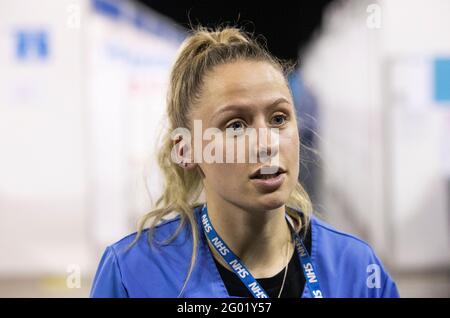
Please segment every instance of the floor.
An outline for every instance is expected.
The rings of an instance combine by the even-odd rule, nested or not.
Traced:
[[[68,288],[65,277],[45,277],[42,278],[0,279],[0,297],[88,297],[92,278],[82,278],[79,288]],[[392,273],[393,277],[396,282],[402,297],[450,297],[450,269],[448,272],[430,273],[418,272],[420,273]]]

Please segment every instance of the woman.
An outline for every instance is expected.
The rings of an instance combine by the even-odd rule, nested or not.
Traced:
[[[139,230],[107,248],[100,262],[91,291],[91,297],[379,297],[398,297],[398,292],[394,283],[371,248],[363,241],[335,229],[311,215],[311,204],[307,195],[298,182],[299,168],[299,138],[296,117],[291,94],[286,81],[284,66],[255,41],[238,29],[233,28],[211,31],[201,28],[189,36],[181,47],[171,73],[167,110],[170,126],[158,157],[166,182],[162,197],[157,202],[159,208],[146,215],[140,223]],[[234,151],[251,129],[267,132],[271,142],[259,135],[255,140],[244,143],[244,161],[237,160]],[[211,141],[214,131],[214,158],[232,159],[223,161],[204,158]],[[167,220],[168,214],[176,211],[178,216]],[[206,199],[202,204],[198,202],[202,192]]]

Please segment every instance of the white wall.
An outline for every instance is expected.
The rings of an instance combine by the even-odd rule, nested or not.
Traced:
[[[145,169],[156,166],[153,157],[156,133],[161,130],[166,83],[170,64],[183,34],[173,23],[129,2],[112,2],[121,7],[122,16],[114,18],[95,10],[94,1],[82,0],[42,0],[0,1],[0,256],[0,276],[65,274],[69,264],[78,264],[83,275],[93,273],[99,260],[99,253],[109,244],[134,230],[135,221],[151,204],[144,187],[145,181],[152,185],[153,200],[161,183],[157,173],[150,169],[149,178],[145,180]],[[34,31],[41,28],[47,32],[48,55],[42,59],[36,54],[34,42],[30,44],[30,58],[17,58],[15,31],[19,29]],[[134,26],[132,18],[141,14],[147,21],[147,30]]]
[[[137,217],[148,211],[161,189],[159,174],[154,158],[158,136],[165,126],[164,118],[166,89],[168,84],[168,72],[180,43],[179,38],[139,31],[124,18],[118,20],[104,15],[94,14],[90,17],[89,30],[86,36],[86,61],[88,65],[86,75],[89,111],[89,151],[92,165],[90,174],[92,190],[93,234],[100,248],[121,238],[135,228]],[[155,20],[160,19],[159,28],[163,30],[167,22],[155,15],[148,18]],[[150,194],[145,190],[145,183],[148,183]]]
[[[320,108],[320,130],[324,172],[322,191],[327,218],[338,227],[361,236],[373,245],[386,263],[404,269],[448,266],[450,262],[448,207],[448,177],[445,173],[445,159],[442,151],[449,146],[443,137],[450,135],[448,119],[450,107],[436,104],[432,97],[432,69],[434,58],[441,56],[450,57],[450,44],[449,39],[450,22],[444,13],[450,10],[450,1],[352,1],[336,2],[326,13],[323,27],[304,59],[306,80],[318,96]],[[380,20],[379,28],[375,22],[378,16]]]
[[[80,108],[82,101],[81,91],[82,87],[80,51],[81,43],[81,33],[66,26],[68,1],[0,1],[0,85],[1,89],[0,96],[0,219],[0,273],[19,273],[65,271],[65,265],[74,262],[86,264],[87,256],[82,240],[86,237],[86,216],[83,212],[86,207],[86,157],[84,141],[84,115]],[[22,29],[30,33],[43,29],[48,34],[48,58],[37,59],[32,47],[28,58],[21,60],[16,55],[17,39],[15,32]],[[51,257],[55,254],[59,255],[57,260]]]

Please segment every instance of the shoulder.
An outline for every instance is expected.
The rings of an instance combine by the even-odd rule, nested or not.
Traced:
[[[170,288],[162,288],[168,284],[179,284],[178,280],[171,282],[166,279],[168,269],[171,269],[171,276],[176,280],[187,270],[192,249],[190,234],[186,226],[181,227],[179,232],[176,232],[182,224],[181,217],[177,216],[161,222],[153,229],[151,237],[148,229],[142,231],[140,235],[136,232],[128,235],[107,247],[102,255],[91,289],[91,297],[152,297],[156,296],[165,297],[177,296],[170,294]]]
[[[311,217],[311,224],[313,235],[314,240],[321,244],[321,248],[327,247],[340,248],[346,248],[350,252],[360,255],[371,255],[375,253],[372,248],[368,243],[356,236],[339,230],[331,225],[315,216]]]
[[[114,251],[119,263],[126,263],[128,266],[133,263],[145,259],[146,261],[155,260],[170,256],[175,258],[177,254],[180,258],[191,254],[191,245],[192,241],[190,228],[183,222],[178,214],[177,216],[162,221],[151,230],[145,229],[139,234],[135,232],[126,236],[120,240],[110,245],[108,248]]]
[[[330,288],[328,294],[332,294],[337,297],[397,297],[398,293],[395,284],[380,259],[376,254],[373,248],[366,242],[358,237],[339,230],[314,216],[311,219],[312,243],[313,249],[312,257],[314,262],[317,263],[319,276],[327,277],[327,280],[334,283],[333,289]]]
[[[118,255],[122,255],[134,245],[139,246],[144,245],[142,246],[150,245],[151,242],[156,243],[156,244],[170,238],[177,230],[181,223],[181,217],[177,215],[167,219],[165,219],[156,225],[152,231],[152,241],[149,236],[150,232],[149,229],[144,229],[139,235],[138,232],[134,232],[126,236],[110,245],[109,248],[113,249]]]

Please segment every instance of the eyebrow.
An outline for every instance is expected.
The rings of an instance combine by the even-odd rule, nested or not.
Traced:
[[[234,104],[230,105],[228,105],[223,107],[219,110],[212,114],[211,119],[213,119],[224,112],[239,111],[251,109],[253,106]],[[290,104],[290,103],[286,98],[282,97],[277,99],[266,107],[266,109],[269,109],[274,107],[282,103],[286,103]]]

